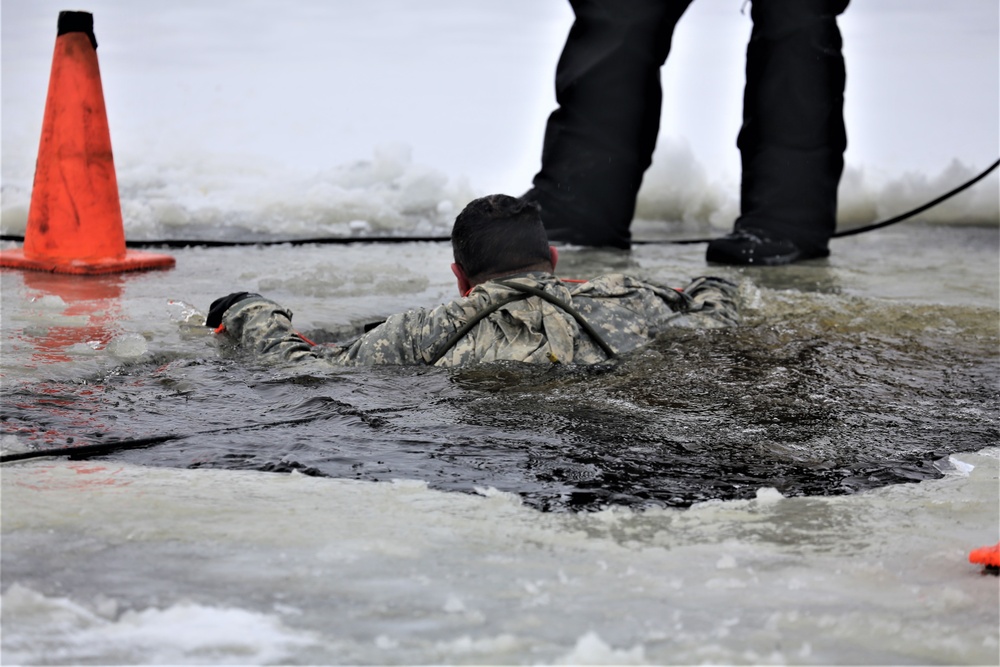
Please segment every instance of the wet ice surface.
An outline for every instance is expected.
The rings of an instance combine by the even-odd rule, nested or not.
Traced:
[[[345,336],[401,307],[436,304],[454,294],[445,244],[177,250],[177,269],[81,282],[36,274],[3,272],[4,451],[170,434],[202,434],[83,462],[45,461],[3,467],[3,658],[8,662],[569,663],[989,663],[998,653],[998,583],[965,561],[970,549],[997,541],[997,228],[908,225],[835,243],[831,260],[773,270],[706,268],[699,246],[642,246],[630,254],[564,250],[562,276],[624,270],[676,284],[707,270],[748,282],[748,322],[737,332],[678,332],[613,366],[585,369],[509,365],[448,370],[254,366],[224,353],[200,323],[199,309],[231,289],[258,290],[292,307],[301,330]],[[220,432],[225,427],[293,421],[297,423]],[[209,637],[197,629],[208,622],[221,629]]]
[[[610,509],[596,513],[537,513],[509,494],[445,494],[415,482],[371,483],[235,471],[154,469],[119,463],[38,462],[4,470],[4,580],[4,662],[61,663],[187,663],[210,662],[316,664],[594,664],[681,663],[776,664],[913,663],[988,664],[997,655],[997,584],[967,563],[965,545],[981,539],[986,526],[996,526],[997,450],[957,457],[975,469],[915,485],[894,485],[853,497],[781,498],[776,491],[762,490],[754,500],[702,503],[684,511]]]

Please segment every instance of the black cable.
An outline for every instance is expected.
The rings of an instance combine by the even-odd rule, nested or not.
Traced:
[[[191,239],[186,240],[174,239],[125,241],[128,248],[146,248],[227,247],[289,245],[346,245],[363,243],[378,244],[393,244],[419,242],[430,242],[437,243],[450,241],[450,236],[396,236],[374,237],[327,237],[246,241],[205,240]],[[895,217],[868,225],[834,233],[832,238],[841,238],[883,228],[910,218],[958,194],[981,180],[1000,165],[1000,158],[984,171],[961,185],[933,200]],[[673,244],[679,245],[709,243],[713,238],[666,240],[633,240],[632,245]],[[0,241],[24,242],[24,235],[0,235]]]
[[[832,238],[838,238],[857,234],[889,226],[918,214],[946,200],[970,187],[985,177],[1000,165],[1000,158],[988,168],[972,179],[935,199],[904,214],[876,223],[835,233]]]
[[[4,463],[53,456],[86,456],[101,455],[122,449],[138,449],[173,440],[190,437],[186,435],[166,435],[146,438],[123,440],[60,448],[54,448],[7,454],[0,456],[0,463]]]
[[[325,237],[246,241],[204,240],[150,240],[126,241],[126,246],[132,248],[167,247],[174,248],[197,247],[224,247],[290,245],[296,246],[313,244],[322,245],[347,245],[367,243],[388,244],[396,244],[420,242],[430,242],[434,243],[450,241],[450,236],[385,236],[383,237]],[[18,240],[13,238],[2,237],[0,240]]]
[[[886,227],[908,219],[951,198],[980,181],[1000,165],[1000,158],[993,164],[971,179],[933,200],[904,213],[882,221],[846,230],[835,232],[831,238],[840,238],[858,234]],[[712,242],[712,238],[675,240],[661,241],[632,241],[633,244],[695,244]]]
[[[142,438],[119,440],[77,446],[52,448],[0,455],[0,464],[5,463],[52,456],[87,457],[103,455],[124,449],[139,449],[174,440],[198,436],[214,435],[229,432],[259,428],[267,428],[285,425],[304,423],[324,418],[320,416],[293,419],[275,422],[246,424],[186,434],[171,434]]]
[[[329,237],[247,240],[168,239],[152,240],[126,240],[126,247],[135,249],[164,247],[169,248],[205,247],[223,247],[269,246],[282,245],[347,245],[368,243],[373,244],[396,244],[420,242],[440,243],[450,241],[450,236],[385,236],[383,237]],[[24,242],[24,235],[0,235],[0,241]]]

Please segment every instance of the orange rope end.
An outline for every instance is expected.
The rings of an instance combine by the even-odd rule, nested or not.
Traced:
[[[295,334],[305,342],[311,346],[316,346],[317,344],[309,339],[299,332],[295,330]]]
[[[997,545],[978,548],[970,552],[968,560],[972,563],[981,564],[990,567],[1000,567],[1000,542]]]

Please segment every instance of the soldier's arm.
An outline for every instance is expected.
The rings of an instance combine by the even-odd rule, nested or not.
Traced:
[[[313,346],[296,332],[291,326],[292,312],[273,301],[257,295],[253,295],[238,302],[226,310],[221,319],[224,330],[230,340],[243,350],[255,356],[271,361],[297,361],[307,358],[313,358]]]
[[[424,324],[425,311],[416,310],[392,316],[385,322],[348,345],[314,345],[306,340],[291,327],[292,312],[267,298],[256,296],[240,301],[228,309],[221,319],[226,333],[243,350],[267,361],[298,361],[321,359],[337,365],[416,364],[424,363],[419,346],[419,334]]]
[[[334,346],[318,351],[326,358],[343,365],[409,365],[426,363],[426,357],[422,348],[423,332],[426,326],[427,310],[416,309],[391,316],[379,326],[366,333],[347,346]]]
[[[679,314],[686,320],[685,324],[698,327],[713,328],[739,325],[741,304],[738,285],[720,278],[704,276],[695,279],[683,289],[686,305]]]

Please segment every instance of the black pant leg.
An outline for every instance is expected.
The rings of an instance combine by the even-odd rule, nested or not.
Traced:
[[[791,240],[803,248],[825,248],[836,227],[837,193],[847,141],[842,109],[846,79],[841,37],[835,18],[846,9],[849,0],[754,0],[752,6],[753,30],[747,54],[743,125],[738,140],[742,161],[741,215],[734,226],[761,229]]]
[[[558,108],[549,116],[543,147],[541,168],[533,181],[534,187],[525,196],[540,203],[543,221],[551,239],[593,246],[630,247],[629,229],[642,176],[650,164],[657,137],[661,107],[660,69],[669,51],[673,29],[691,0],[570,0],[576,16],[556,70],[556,94]]]

